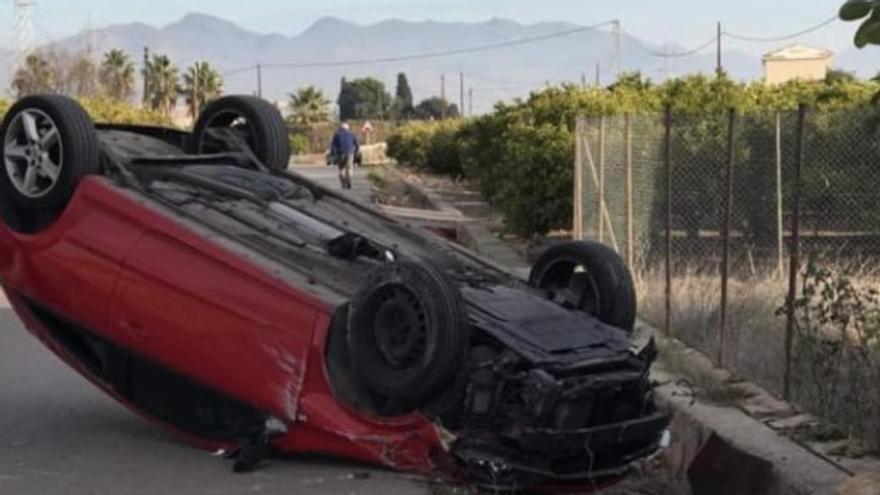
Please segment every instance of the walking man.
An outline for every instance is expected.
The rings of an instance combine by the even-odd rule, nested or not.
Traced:
[[[331,155],[339,169],[339,177],[343,189],[351,189],[351,176],[355,158],[359,150],[359,145],[356,136],[352,133],[348,124],[344,122],[334,135],[331,144]]]

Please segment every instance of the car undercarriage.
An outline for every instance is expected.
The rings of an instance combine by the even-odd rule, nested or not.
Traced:
[[[145,210],[169,219],[225,252],[232,253],[273,280],[301,291],[329,308],[326,341],[312,347],[324,350],[317,374],[325,373],[335,400],[375,422],[419,413],[435,428],[438,444],[427,449],[432,460],[419,466],[422,471],[442,469],[452,477],[487,486],[517,489],[551,481],[596,483],[624,476],[632,463],[659,450],[669,418],[654,406],[649,370],[656,353],[652,341],[637,349],[630,340],[635,303],[627,270],[598,245],[567,245],[538,262],[528,283],[459,246],[385,216],[281,168],[267,166],[251,136],[230,132],[229,122],[203,132],[198,152],[192,153],[192,134],[170,129],[104,125],[95,126],[101,150],[101,173],[114,193]],[[35,297],[11,287],[15,301],[48,330],[51,339],[122,399],[148,414],[196,436],[235,442],[247,468],[271,453],[279,437],[297,430],[298,412],[282,417],[201,384],[181,371],[162,366],[139,352],[64,317]],[[41,220],[8,200],[1,200],[5,222],[14,230],[38,230],[53,219]],[[297,386],[306,389],[307,377]]]

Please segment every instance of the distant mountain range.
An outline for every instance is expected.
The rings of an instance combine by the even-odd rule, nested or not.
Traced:
[[[459,72],[464,74],[466,99],[468,87],[473,89],[475,112],[487,111],[498,100],[524,96],[547,83],[594,81],[597,62],[603,84],[611,82],[616,71],[613,39],[607,30],[588,30],[538,42],[490,50],[417,60],[340,66],[332,66],[334,62],[393,57],[436,52],[493,44],[576,29],[578,25],[562,22],[549,22],[526,25],[499,18],[480,23],[411,22],[392,19],[365,26],[330,17],[321,19],[299,35],[266,34],[249,31],[230,21],[204,14],[190,13],[179,20],[160,28],[140,23],[118,24],[83,32],[51,44],[58,50],[77,50],[89,47],[98,54],[115,47],[127,51],[139,65],[145,45],[154,53],[165,53],[181,68],[198,59],[209,61],[223,72],[227,92],[252,93],[256,91],[257,78],[255,69],[247,69],[259,62],[262,66],[263,95],[272,99],[282,99],[297,87],[310,84],[322,88],[331,100],[335,100],[341,77],[373,76],[383,80],[392,93],[397,72],[406,72],[416,100],[441,93],[441,74],[445,75],[447,98],[456,103],[460,97]],[[639,70],[654,80],[699,71],[714,71],[715,57],[711,50],[688,58],[668,60],[649,54],[678,51],[680,47],[657,45],[624,35],[620,49],[620,70]],[[761,76],[761,60],[757,56],[729,50],[724,55],[725,69],[738,79],[753,79]],[[837,66],[870,74],[870,68],[876,65],[874,54],[852,51],[839,56]],[[279,68],[275,64],[316,63],[325,65],[299,68]],[[1,74],[0,84],[8,88],[9,74]]]

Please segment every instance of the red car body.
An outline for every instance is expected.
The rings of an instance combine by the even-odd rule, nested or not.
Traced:
[[[5,226],[0,227],[0,274],[8,299],[29,330],[62,359],[122,403],[128,402],[58,343],[25,303],[24,298],[69,311],[64,315],[123,347],[135,348],[148,359],[177,370],[218,391],[243,400],[295,427],[273,441],[280,450],[329,454],[424,474],[437,472],[437,455],[444,450],[434,423],[417,412],[393,419],[368,416],[352,410],[335,399],[329,382],[324,357],[333,308],[168,219],[110,184],[107,178],[93,177],[84,180],[63,217],[47,230],[35,235],[18,234]],[[207,449],[230,449],[234,442],[217,442],[176,430],[192,442]],[[207,339],[214,341],[209,354],[198,353]],[[150,332],[150,328],[172,328],[176,331]],[[154,259],[164,260],[158,272]],[[241,373],[242,362],[249,368],[246,374]],[[291,322],[289,326],[278,326],[279,321]],[[254,296],[242,301],[242,293]]]

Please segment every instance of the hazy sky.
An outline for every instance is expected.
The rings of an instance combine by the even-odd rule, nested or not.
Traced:
[[[100,27],[108,24],[138,21],[156,25],[169,23],[192,11],[208,13],[232,20],[254,31],[297,34],[321,16],[332,15],[360,23],[368,23],[391,17],[414,20],[481,21],[496,16],[527,22],[546,20],[564,20],[581,24],[589,24],[614,18],[621,19],[625,30],[644,39],[659,43],[672,42],[685,46],[692,46],[713,36],[716,20],[723,20],[726,30],[753,36],[771,36],[791,33],[817,23],[833,15],[841,0],[740,0],[734,1],[678,0],[411,0],[406,2],[397,0],[170,0],[129,1],[110,0],[36,0],[34,23],[37,42],[48,41],[91,27]],[[854,25],[836,23],[802,40],[837,50],[849,46]],[[0,24],[7,33],[12,24],[13,0],[0,0]],[[730,42],[734,47],[753,52],[762,52],[767,45]],[[0,40],[3,46],[10,46],[11,39]]]

